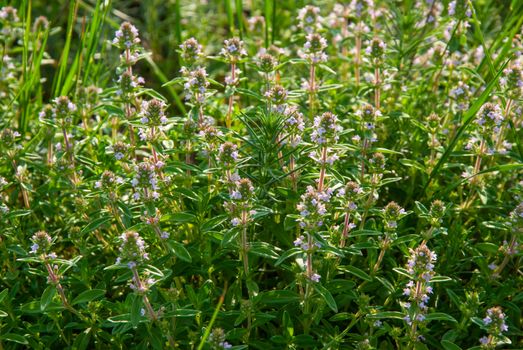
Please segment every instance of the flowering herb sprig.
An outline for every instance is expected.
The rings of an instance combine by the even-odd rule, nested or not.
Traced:
[[[434,265],[437,259],[436,254],[426,247],[423,243],[414,250],[410,249],[410,257],[406,269],[411,278],[403,290],[403,295],[408,298],[408,302],[402,303],[407,313],[404,319],[408,326],[410,326],[409,333],[410,342],[414,343],[420,339],[418,326],[424,323],[428,309],[428,303],[433,290],[430,281],[434,275]]]
[[[283,86],[279,85],[274,85],[263,94],[267,100],[268,109],[269,113],[276,113],[281,114],[285,112],[288,94],[287,90]]]
[[[320,13],[320,8],[315,6],[307,5],[299,10],[298,15],[298,27],[308,34],[320,31],[322,29],[324,20]]]
[[[120,237],[121,244],[119,248],[119,255],[116,261],[116,264],[124,264],[132,271],[132,281],[129,287],[142,297],[148,315],[152,320],[156,320],[158,316],[154,310],[147,296],[149,289],[155,282],[153,279],[149,279],[143,280],[138,271],[138,266],[142,265],[145,261],[149,260],[149,256],[146,250],[145,240],[135,231],[125,231]]]
[[[98,104],[99,96],[103,90],[97,86],[91,85],[92,86],[84,87],[82,86],[78,88],[76,96],[76,101],[78,112],[82,121],[84,130],[87,133],[89,130],[89,123],[91,115]]]
[[[140,121],[144,127],[140,129],[139,133],[141,141],[146,141],[150,143],[153,165],[160,171],[164,167],[164,162],[158,154],[157,149],[161,146],[159,141],[161,141],[163,134],[163,130],[168,123],[168,119],[165,113],[166,106],[165,102],[157,99],[153,99],[149,101],[142,101],[141,109],[138,115]],[[163,174],[160,172],[160,177],[163,178]]]
[[[296,205],[300,215],[298,219],[299,225],[304,231],[307,237],[301,236],[294,241],[294,245],[299,247],[307,254],[306,271],[306,277],[313,282],[318,282],[321,276],[314,272],[313,267],[312,257],[314,250],[318,248],[320,242],[316,242],[313,235],[324,225],[324,221],[327,215],[327,205],[329,204],[332,194],[332,190],[320,191],[311,186],[308,186],[306,192],[301,197],[301,201]]]
[[[257,212],[253,209],[254,201],[254,188],[251,181],[246,178],[235,180],[230,188],[229,201],[224,204],[225,209],[229,214],[231,218],[231,225],[234,227],[238,227],[241,231],[241,239],[240,243],[242,260],[244,265],[244,271],[246,278],[249,274],[248,253],[249,247],[249,243],[247,235],[247,229],[252,220],[252,216]]]
[[[375,93],[374,98],[374,104],[375,108],[379,110],[381,107],[381,87],[382,83],[381,78],[381,70],[383,66],[385,58],[386,48],[386,43],[382,40],[376,37],[368,42],[367,47],[365,51],[374,69],[374,81],[373,81]]]
[[[310,152],[309,157],[311,158],[320,165],[320,173],[318,181],[318,190],[319,192],[323,191],[324,185],[326,168],[327,164],[331,165],[340,158],[332,149],[331,147],[336,144],[339,138],[339,134],[343,129],[339,123],[336,115],[330,112],[326,112],[314,118],[314,123],[311,134],[311,141],[317,146],[314,150]]]
[[[136,200],[140,200],[141,199],[145,201],[156,200],[160,198],[159,188],[161,184],[158,175],[158,165],[147,161],[145,161],[140,163],[135,166],[135,173],[133,178],[131,184],[134,190],[133,198]]]
[[[519,248],[521,244],[523,236],[523,202],[522,202],[511,212],[510,212],[508,225],[510,230],[512,231],[510,242],[504,241],[503,246],[499,249],[503,252],[504,256],[503,260],[499,266],[493,265],[493,277],[499,277],[511,258],[513,256],[519,253]]]
[[[101,198],[106,197],[109,204],[108,207],[116,220],[122,229],[124,226],[120,216],[119,209],[117,204],[118,196],[118,188],[125,183],[124,179],[120,176],[115,175],[112,171],[106,170],[102,174],[99,180],[95,182],[94,186],[95,190],[100,191]]]
[[[65,294],[65,291],[60,282],[61,277],[59,273],[57,264],[52,266],[53,260],[57,259],[57,255],[50,250],[53,244],[53,240],[49,234],[45,231],[39,231],[32,235],[31,241],[33,242],[30,253],[37,256],[46,268],[48,276],[48,283],[54,286],[56,289],[64,307],[74,312]]]
[[[277,69],[279,62],[280,51],[279,53],[277,48],[273,48],[273,50],[262,48],[258,53],[255,58],[256,67],[258,71],[264,78],[265,82],[264,87],[265,91],[269,90],[272,82],[274,81],[278,73]]]
[[[481,349],[494,349],[500,344],[505,343],[500,340],[503,340],[503,333],[508,331],[508,327],[506,323],[506,316],[503,312],[502,308],[498,306],[487,309],[485,318],[483,318],[482,323],[488,334],[487,336],[480,338]]]
[[[365,104],[354,113],[358,122],[358,133],[352,137],[352,141],[358,145],[360,149],[361,158],[360,173],[361,171],[360,180],[363,183],[365,179],[365,164],[367,161],[367,153],[372,144],[377,141],[377,136],[375,132],[377,124],[382,115],[381,111],[373,107],[369,104]]]
[[[360,224],[360,229],[364,228],[370,210],[379,197],[379,188],[381,185],[382,179],[385,172],[386,158],[382,153],[376,152],[371,157],[368,162],[369,167],[368,171],[370,176],[370,180],[368,183],[369,187],[364,187],[364,197],[366,197],[366,200],[363,205],[363,212]]]
[[[435,113],[431,113],[427,118],[425,124],[427,128],[429,139],[427,143],[428,146],[431,151],[430,153],[430,157],[428,161],[428,165],[431,169],[435,165],[437,153],[437,149],[441,144],[438,138],[439,134],[441,130],[441,123],[442,119],[439,115]]]
[[[221,328],[214,328],[210,334],[208,340],[207,340],[211,348],[211,350],[218,350],[231,349],[232,345],[226,341],[226,336],[224,330]]]
[[[21,137],[20,133],[9,128],[4,128],[0,133],[0,151],[6,155],[6,160],[11,164],[7,165],[13,168],[14,176],[20,185],[20,189],[22,196],[22,198],[25,208],[30,209],[30,203],[29,194],[26,188],[25,184],[27,179],[26,175],[27,175],[26,167],[22,165],[18,165],[17,160],[17,153],[22,146],[18,144],[17,139]]]
[[[359,217],[358,208],[357,204],[361,198],[363,191],[357,182],[349,181],[344,187],[340,188],[337,192],[337,197],[340,199],[342,207],[344,210],[344,220],[341,238],[340,243],[340,247],[344,247],[350,231],[356,227],[357,227],[356,223]]]
[[[350,10],[351,22],[349,25],[349,31],[354,35],[354,52],[353,56],[355,84],[358,87],[360,83],[362,56],[362,45],[364,36],[370,32],[370,28],[365,24],[365,19],[369,17],[365,14],[373,7],[373,0],[353,0],[350,4]]]
[[[184,64],[180,71],[182,75],[184,83],[185,100],[191,104],[196,108],[198,117],[197,122],[198,126],[201,128],[204,121],[204,108],[208,91],[208,87],[210,84],[207,78],[206,68],[201,65],[201,60],[204,55],[203,52],[203,47],[195,38],[189,38],[179,46],[180,48],[180,55],[182,58]],[[192,117],[190,112],[188,122],[193,122]]]
[[[203,47],[195,38],[191,37],[185,41],[179,46],[180,50],[180,55],[186,66],[188,68],[192,67],[198,64],[198,62],[203,56]]]
[[[217,158],[217,162],[223,169],[225,173],[225,177],[224,181],[230,186],[236,181],[240,179],[236,172],[236,166],[240,159],[239,153],[237,145],[231,142],[225,142],[220,145],[218,151]]]
[[[136,143],[135,139],[134,128],[130,122],[135,116],[134,106],[136,98],[136,92],[139,87],[144,84],[144,79],[133,74],[133,66],[139,58],[141,47],[140,45],[141,41],[137,28],[129,22],[124,22],[116,32],[112,44],[122,51],[121,58],[121,66],[119,69],[119,77],[117,81],[119,87],[116,92],[117,96],[123,101],[125,116],[128,122],[129,134],[132,149],[134,149]]]
[[[63,134],[65,146],[65,153],[69,163],[67,167],[71,170],[72,174],[71,182],[75,185],[79,182],[75,167],[74,142],[70,137],[69,132],[74,119],[75,114],[77,110],[77,106],[66,96],[59,96],[53,102],[53,107],[52,112],[53,120],[55,120],[61,128]]]
[[[381,250],[377,260],[372,270],[375,274],[377,272],[383,260],[385,253],[390,247],[393,242],[397,237],[397,222],[407,215],[407,212],[395,202],[390,202],[382,209],[381,214],[383,221],[384,236],[382,239],[380,236],[380,246]]]
[[[475,150],[476,155],[476,159],[471,176],[475,176],[472,181],[476,182],[478,178],[477,175],[481,168],[481,162],[482,158],[487,151],[488,146],[492,150],[488,153],[493,153],[495,147],[492,141],[495,134],[499,139],[500,126],[504,119],[502,113],[501,107],[499,105],[491,103],[485,103],[480,109],[477,115],[476,123],[479,127],[480,143],[479,148],[474,148],[474,142],[470,141],[466,148]]]
[[[425,244],[433,237],[442,233],[446,235],[446,228],[442,227],[443,218],[446,213],[447,209],[445,203],[440,200],[434,200],[431,204],[430,208],[428,211],[421,203],[417,202],[418,209],[422,210],[419,217],[427,221],[430,227],[422,233],[423,239],[422,244]]]
[[[305,123],[303,114],[299,110],[297,106],[287,106],[284,111],[283,131],[280,135],[281,143],[285,144],[289,148],[296,149],[302,141],[305,128]],[[291,152],[289,156],[289,171],[293,190],[297,191],[297,181],[298,175],[296,172],[296,160],[294,152]]]
[[[306,41],[303,47],[299,52],[300,57],[306,60],[309,66],[309,79],[304,85],[305,89],[309,96],[309,114],[311,119],[315,112],[315,103],[317,91],[318,89],[316,79],[316,71],[317,65],[327,61],[328,57],[324,50],[328,47],[326,39],[317,33],[309,33],[306,37]]]
[[[231,67],[231,73],[224,79],[227,86],[226,95],[228,95],[228,107],[226,119],[226,124],[227,128],[231,128],[231,120],[233,109],[235,87],[239,84],[239,75],[241,72],[237,67],[238,63],[245,57],[247,56],[247,52],[244,46],[244,42],[238,38],[234,37],[224,41],[223,47],[220,54]]]

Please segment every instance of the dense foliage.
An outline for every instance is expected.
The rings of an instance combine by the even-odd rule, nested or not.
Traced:
[[[523,1],[418,0],[286,1],[267,0],[183,1],[39,1],[0,1],[0,40],[3,48],[0,86],[0,349],[152,349],[523,349],[522,313],[523,301],[522,249],[523,239],[523,51]]]

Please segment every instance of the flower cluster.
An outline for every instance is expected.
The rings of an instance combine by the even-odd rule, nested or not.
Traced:
[[[157,170],[158,166],[149,162],[142,162],[135,166],[135,173],[134,177],[131,182],[135,192],[134,191],[133,198],[138,201],[141,197],[145,200],[157,199],[161,196],[158,191],[159,187],[158,181]]]
[[[13,40],[20,36],[23,33],[18,26],[20,24],[20,20],[17,9],[11,6],[5,6],[0,9],[0,23],[2,23],[2,27],[1,34],[4,40],[7,41]]]
[[[523,203],[522,201],[510,214],[510,218],[511,226],[512,224],[514,230],[522,229],[523,227]]]
[[[374,38],[368,42],[368,45],[366,49],[365,48],[365,53],[369,56],[374,64],[377,65],[381,64],[385,58],[386,44],[385,42],[378,38]]]
[[[382,211],[382,216],[384,220],[384,228],[386,232],[391,233],[395,232],[397,228],[397,222],[408,213],[396,203],[392,201],[392,202],[388,203]]]
[[[145,82],[143,78],[132,74],[132,73],[126,70],[127,71],[122,72],[117,80],[118,87],[115,93],[123,102],[128,103],[132,101],[134,97],[134,93],[136,89],[144,85]]]
[[[472,95],[472,91],[468,84],[462,81],[459,81],[456,87],[452,88],[449,93],[450,98],[455,102],[456,110],[461,112],[465,111],[469,108],[470,100]]]
[[[345,216],[342,234],[342,240],[346,238],[349,232],[356,227],[356,223],[359,218],[358,211],[358,207],[357,203],[361,197],[364,192],[357,182],[349,181],[345,186],[340,188],[337,192],[337,197],[340,199],[341,205],[345,213]]]
[[[323,18],[321,17],[319,8],[315,6],[308,5],[299,10],[298,14],[298,18],[299,22],[298,27],[306,33],[311,33],[316,32],[322,29]]]
[[[440,200],[434,200],[431,205],[429,213],[430,222],[432,226],[437,227],[441,226],[443,215],[444,217],[447,208],[446,207],[444,203]]]
[[[121,23],[120,29],[115,32],[115,36],[112,43],[120,49],[123,50],[135,49],[140,44],[141,40],[140,40],[137,28],[128,22]]]
[[[306,192],[301,195],[301,200],[297,206],[300,216],[298,219],[299,224],[304,230],[314,231],[318,230],[324,223],[324,217],[326,216],[327,212],[326,206],[330,201],[332,193],[332,189],[328,189],[325,191],[318,191],[312,186],[308,186]]]
[[[260,72],[267,74],[273,72],[278,64],[278,61],[276,57],[269,53],[265,50],[261,51],[257,56],[257,60],[256,63],[258,68]]]
[[[324,50],[327,48],[327,43],[326,39],[317,33],[311,33],[306,36],[306,41],[303,47],[303,50],[300,50],[299,53],[300,57],[308,61],[312,65],[320,63],[327,61],[328,57]]]
[[[15,149],[16,139],[21,136],[21,134],[17,131],[13,131],[13,130],[9,128],[4,128],[0,134],[0,145],[7,151],[12,150],[14,147]]]
[[[480,339],[481,348],[488,349],[495,349],[498,344],[499,339],[502,335],[502,333],[508,331],[508,327],[505,322],[505,315],[501,307],[497,306],[491,308],[487,310],[485,318],[483,318],[483,323],[489,335],[489,337],[485,336]]]
[[[224,57],[227,62],[232,64],[238,63],[243,57],[247,56],[247,52],[244,46],[244,42],[238,38],[234,37],[229,39],[224,40],[223,47],[220,52],[220,55]]]
[[[359,133],[352,137],[352,141],[357,144],[362,143],[362,147],[367,148],[369,144],[377,141],[377,135],[375,134],[376,124],[378,120],[382,115],[381,111],[375,108],[369,104],[365,104],[355,112],[356,119],[359,121]]]
[[[230,142],[226,142],[221,144],[218,151],[218,156],[217,158],[218,162],[228,169],[232,169],[235,166],[239,159],[238,146]]]
[[[130,145],[121,141],[117,141],[112,145],[108,147],[108,151],[113,154],[114,158],[117,160],[121,160],[128,155],[131,147]]]
[[[112,171],[107,170],[103,172],[99,181],[96,181],[94,187],[97,189],[101,190],[105,193],[108,193],[110,197],[114,198],[116,190],[118,186],[124,183],[123,178],[115,175]]]
[[[208,122],[202,124],[198,133],[201,140],[201,146],[203,150],[204,155],[210,159],[215,159],[217,151],[221,142],[221,137],[222,139],[224,133],[215,126]]]
[[[116,264],[127,264],[128,267],[132,269],[145,260],[149,259],[148,253],[146,251],[146,246],[144,241],[136,231],[126,231],[120,236],[121,244],[119,248],[120,253],[116,261]]]
[[[133,118],[135,114],[133,104],[136,97],[136,92],[138,88],[144,85],[144,79],[133,74],[132,66],[138,61],[141,48],[140,45],[141,40],[138,35],[138,29],[128,22],[124,22],[116,32],[113,40],[113,44],[122,51],[121,56],[121,63],[117,70],[118,74],[116,94],[124,104],[125,117],[129,120]],[[134,133],[130,125],[129,131],[132,135],[132,142],[134,145]]]
[[[447,10],[448,10],[448,14],[451,16],[461,17],[465,15],[467,17],[471,17],[472,15],[472,9],[471,9],[468,1],[464,0],[454,0],[450,2],[449,2]]]
[[[293,148],[297,147],[301,143],[302,139],[302,135],[305,128],[305,124],[303,114],[299,110],[297,106],[289,106],[285,108],[284,113],[285,118],[283,122],[283,126],[282,143],[286,144]]]
[[[507,96],[512,99],[519,99],[523,94],[523,70],[519,61],[514,62],[508,67],[503,70],[503,74],[499,81],[500,84]]]
[[[495,133],[499,132],[499,128],[504,119],[502,113],[501,107],[497,104],[489,103],[485,103],[480,109],[477,115],[476,123],[481,127],[481,134],[485,137],[491,136],[493,132]]]
[[[221,328],[214,328],[210,334],[208,340],[208,342],[211,348],[211,350],[216,350],[231,349],[232,347],[233,346],[226,341],[226,337],[223,329]]]
[[[157,99],[153,99],[149,101],[142,101],[140,113],[137,115],[140,119],[141,123],[148,127],[148,130],[143,127],[140,131],[140,139],[143,141],[155,141],[159,137],[161,129],[160,128],[161,125],[165,125],[168,121],[165,112],[166,104],[162,101]]]
[[[338,120],[336,115],[330,112],[326,112],[321,115],[314,118],[313,130],[311,134],[311,140],[315,143],[319,145],[329,145],[334,144],[338,141],[339,137],[339,133],[344,129],[338,124]]]
[[[410,257],[407,264],[407,271],[411,278],[403,290],[403,295],[408,297],[409,301],[403,304],[407,310],[407,314],[404,319],[410,325],[414,322],[419,323],[424,321],[426,313],[428,309],[428,302],[433,291],[429,283],[434,274],[434,264],[436,261],[436,254],[429,250],[426,245],[423,244],[414,250],[410,249]]]
[[[203,48],[201,44],[194,38],[189,38],[180,45],[179,46],[181,52],[181,56],[185,63],[189,66],[194,65],[203,55],[203,51],[202,53]]]
[[[244,178],[234,181],[230,189],[230,200],[223,205],[232,218],[231,223],[232,226],[246,226],[251,220],[251,216],[257,213],[251,208],[253,207],[254,193],[254,189],[251,180]]]
[[[285,108],[285,104],[287,97],[288,93],[286,89],[280,85],[274,85],[268,90],[264,94],[267,99],[271,104],[272,109],[278,113],[284,112]]]
[[[198,67],[192,70],[188,70],[186,67],[182,67],[181,73],[185,78],[184,88],[185,94],[185,100],[199,106],[204,104],[207,90],[209,83],[207,79],[207,73],[205,69],[206,68]]]
[[[60,123],[62,127],[70,126],[73,120],[73,116],[77,109],[77,106],[66,96],[61,96],[53,99],[53,106],[52,115],[53,119]]]
[[[140,217],[143,222],[147,225],[151,227],[157,236],[159,238],[163,240],[169,238],[170,236],[169,232],[161,230],[160,226],[161,214],[159,209],[157,208],[156,207],[154,213],[149,213],[146,211],[144,211],[143,215]]]
[[[32,236],[31,240],[33,243],[31,247],[30,253],[39,255],[45,258],[56,258],[56,254],[51,252],[50,251],[52,244],[52,239],[50,235],[45,231],[38,231]]]

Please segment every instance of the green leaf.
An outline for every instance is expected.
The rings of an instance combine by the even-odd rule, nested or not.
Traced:
[[[335,313],[339,312],[335,301],[331,293],[324,287],[318,282],[319,283],[310,282],[312,283],[315,290],[320,294],[331,310],[335,312]]]
[[[91,232],[95,230],[102,225],[112,220],[112,217],[102,217],[95,219],[86,226],[80,231],[80,235],[83,235],[87,233]]]
[[[1,310],[0,311],[0,317],[6,317],[9,315],[7,313]]]
[[[441,344],[445,350],[462,350],[462,348],[455,344],[447,340],[443,340],[442,339]]]
[[[279,254],[277,252],[278,248],[268,243],[264,242],[251,242],[249,248],[249,253],[270,259],[277,259],[279,258]]]
[[[406,269],[402,268],[393,268],[393,272],[394,271],[400,274],[409,278],[411,278],[411,276]]]
[[[0,292],[0,303],[2,302],[7,295],[8,294],[8,290],[7,288],[1,291],[3,292]]]
[[[288,311],[284,311],[283,313],[282,320],[283,327],[288,337],[292,337],[294,334],[294,327],[292,319]]]
[[[256,298],[259,302],[267,305],[280,304],[289,304],[301,301],[301,299],[299,294],[293,291],[287,290],[273,290],[266,292],[261,292]]]
[[[384,234],[380,231],[364,229],[360,230],[351,231],[350,236],[377,236],[382,235]]]
[[[446,321],[450,322],[457,323],[456,319],[452,317],[452,316],[445,313],[441,313],[437,312],[435,313],[427,314],[425,320],[430,321],[439,320]]]
[[[27,340],[24,336],[17,334],[12,333],[8,333],[1,336],[0,337],[1,340],[9,341],[14,342],[25,345],[28,345],[28,341]]]
[[[134,298],[132,304],[130,316],[130,321],[133,326],[137,326],[139,322],[142,317],[141,313],[142,307],[142,297],[135,294],[134,293]]]
[[[190,254],[183,244],[180,243],[175,241],[170,241],[169,244],[173,250],[175,256],[187,262],[192,262],[192,258]]]
[[[41,298],[40,303],[40,311],[44,311],[52,300],[56,293],[56,287],[53,285],[49,285],[44,291]]]
[[[429,210],[420,202],[419,201],[415,201],[416,211],[420,214],[427,215],[429,214]]]
[[[366,281],[372,281],[372,277],[362,270],[356,267],[348,265],[343,265],[338,267],[339,270],[352,274]]]
[[[429,281],[432,283],[448,282],[453,281],[452,278],[448,277],[449,276],[445,276],[437,275],[439,276],[435,276]]]
[[[277,266],[289,258],[298,254],[302,253],[302,249],[297,247],[293,248],[292,248],[281,255],[275,263],[275,266]]]
[[[188,212],[179,212],[177,213],[168,214],[168,216],[167,214],[168,220],[181,223],[192,223],[196,222],[196,215],[193,214]]]
[[[478,249],[491,254],[497,254],[499,250],[499,246],[493,243],[487,242],[480,242],[482,243],[478,243],[474,246]]]
[[[387,318],[404,320],[405,314],[401,312],[395,311],[387,311],[385,312],[380,312],[373,314],[366,315],[368,319],[382,319]]]
[[[92,289],[83,292],[76,297],[72,302],[72,305],[76,305],[76,304],[89,302],[93,300],[101,297],[104,296],[106,291],[101,289]]]

